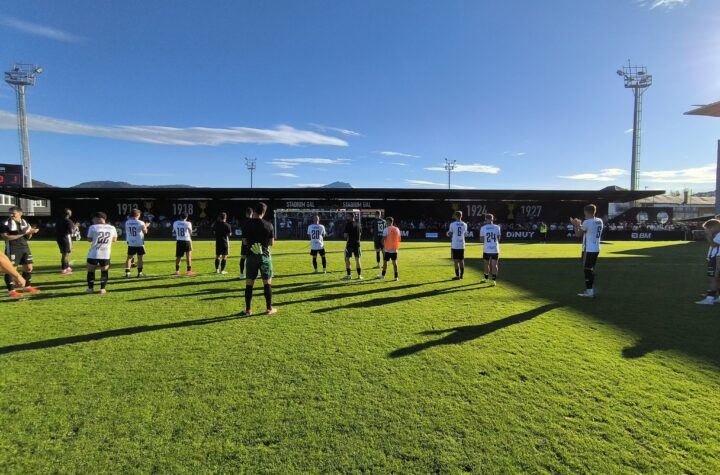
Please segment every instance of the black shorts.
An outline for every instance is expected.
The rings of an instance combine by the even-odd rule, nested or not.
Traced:
[[[464,249],[451,249],[451,256],[453,260],[463,260],[464,258]]]
[[[102,267],[109,266],[110,264],[110,259],[101,259],[87,258],[87,264],[95,266]]]
[[[360,243],[348,243],[346,244],[345,253],[345,257],[349,259],[350,258],[354,255],[356,258],[360,258],[362,253],[361,250]]]
[[[383,248],[383,237],[379,236],[376,236],[374,239],[374,249],[377,250],[382,250]]]
[[[392,260],[393,261],[397,261],[398,256],[398,252],[396,251],[386,251],[383,256],[384,260],[384,261],[388,261]]]
[[[178,240],[180,241],[176,241],[176,258],[180,258],[182,257],[188,252],[192,251],[192,242],[190,241],[182,241]]]
[[[582,259],[584,268],[589,269],[594,269],[595,265],[596,265],[599,254],[599,252],[583,252]]]
[[[60,253],[66,254],[72,252],[72,242],[70,236],[64,236],[66,237],[57,238],[56,241],[57,242]]]
[[[718,272],[720,269],[718,269],[717,262],[717,257],[711,257],[707,259],[707,276],[710,277],[718,277]]]
[[[216,241],[215,246],[215,253],[216,257],[218,255],[225,256],[229,255],[229,244],[227,241],[223,240],[224,241]]]
[[[487,261],[488,260],[498,260],[499,258],[499,253],[483,253],[483,259]]]
[[[250,254],[250,250],[249,246],[243,243],[241,246],[241,251],[240,253],[241,257],[246,257]]]
[[[326,251],[325,251],[324,247],[323,249],[311,250],[310,252],[311,256],[315,257],[316,256],[319,254],[321,256],[325,256]]]
[[[128,246],[128,253],[127,251],[128,256],[134,256],[136,255],[141,256],[145,255],[145,250],[144,246]]]
[[[27,247],[21,247],[19,248],[6,250],[6,254],[13,266],[31,264],[33,263],[33,257],[29,248]]]

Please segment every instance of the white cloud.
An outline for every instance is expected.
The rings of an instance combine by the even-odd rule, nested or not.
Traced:
[[[649,6],[650,9],[663,8],[671,9],[677,6],[683,6],[688,4],[690,0],[639,0],[639,3],[643,6]]]
[[[618,168],[601,169],[599,173],[584,173],[567,176],[559,176],[559,178],[584,181],[614,181],[621,176],[628,175],[628,171]]]
[[[413,185],[422,186],[429,186],[437,188],[446,188],[448,184],[434,182],[423,180],[405,179],[404,181],[409,184]],[[467,186],[459,185],[451,185],[451,188],[456,189],[473,189],[475,188]]]
[[[308,188],[317,188],[322,187],[325,185],[323,184],[309,184],[299,183],[294,186]]]
[[[421,158],[420,156],[401,152],[389,151],[377,151],[373,153],[377,153],[384,156],[398,157],[417,158]]]
[[[716,165],[712,164],[706,166],[676,170],[653,171],[641,172],[640,176],[646,181],[654,183],[665,183],[669,184],[673,183],[686,184],[704,184],[715,183],[716,179]]]
[[[357,137],[363,135],[360,133],[352,130],[341,128],[326,126],[320,124],[314,123],[309,123],[309,125],[317,129],[322,132],[335,132],[339,133],[343,135]]]
[[[462,173],[465,172],[476,173],[497,174],[501,169],[495,166],[476,164],[457,164],[455,167],[454,172],[458,172]],[[429,167],[424,170],[435,171],[439,171],[446,172],[445,167]]]
[[[78,43],[84,40],[82,37],[54,28],[25,21],[9,16],[0,16],[0,25],[25,33],[58,41],[74,43]]]
[[[291,169],[299,165],[305,164],[324,165],[348,165],[351,161],[350,159],[340,158],[335,159],[321,158],[279,158],[273,159],[270,163],[273,167],[284,169]]]
[[[292,173],[275,173],[272,175],[276,176],[290,178],[298,178],[298,175],[296,175]]]
[[[507,151],[503,153],[505,155],[513,157],[520,157],[526,155],[526,152],[511,152]]]
[[[155,144],[190,146],[211,146],[242,143],[299,145],[303,144],[345,146],[349,145],[344,140],[310,131],[296,129],[285,125],[280,125],[273,129],[262,129],[242,127],[220,128],[195,127],[181,128],[162,126],[99,126],[36,115],[28,115],[28,122],[30,129],[35,131],[105,138]],[[14,129],[16,125],[16,114],[0,110],[0,129]]]
[[[391,164],[399,166],[407,166],[407,164],[406,163],[398,162],[391,162]]]

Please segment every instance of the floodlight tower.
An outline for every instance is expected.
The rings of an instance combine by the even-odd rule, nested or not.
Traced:
[[[17,116],[19,143],[21,158],[23,166],[23,188],[32,188],[31,164],[29,146],[29,137],[27,123],[25,91],[26,86],[31,86],[35,84],[35,80],[37,75],[43,72],[43,68],[36,65],[28,64],[15,64],[11,70],[4,73],[6,82],[15,89],[17,102]],[[32,214],[34,213],[32,200],[26,200],[24,207],[25,213]]]
[[[254,172],[256,169],[256,158],[254,158],[250,159],[246,157],[245,159],[246,163],[246,166],[250,173],[250,187],[252,190],[253,186],[253,176]]]
[[[628,66],[621,68],[616,73],[624,79],[624,87],[633,90],[634,100],[633,135],[632,142],[631,190],[636,191],[639,187],[639,168],[641,141],[642,96],[646,89],[652,85],[652,76],[647,73],[646,67],[642,66],[632,66],[628,60]]]
[[[451,172],[456,168],[457,164],[456,165],[457,160],[455,160],[449,161],[446,157],[445,160],[445,164],[444,168],[448,173],[448,190],[452,189],[451,188]]]

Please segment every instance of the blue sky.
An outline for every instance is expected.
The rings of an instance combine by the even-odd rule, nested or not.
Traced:
[[[34,178],[63,187],[100,178],[143,184],[181,183],[200,186],[248,186],[244,157],[257,157],[256,187],[298,187],[346,180],[356,187],[446,187],[447,174],[441,168],[446,157],[460,164],[452,182],[460,187],[479,188],[596,189],[610,185],[629,186],[632,114],[632,96],[614,72],[629,60],[647,66],[655,81],[644,97],[641,188],[703,190],[714,189],[716,147],[720,134],[720,119],[682,116],[692,105],[720,101],[720,1],[688,0],[331,1],[140,1],[104,2],[71,0],[4,3],[0,19],[0,64],[9,69],[16,61],[40,64],[45,70],[28,94]],[[19,163],[13,90],[3,82],[0,93],[0,162]]]

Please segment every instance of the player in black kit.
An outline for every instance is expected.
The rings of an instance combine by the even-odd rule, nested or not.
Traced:
[[[72,251],[72,237],[75,232],[76,228],[75,224],[71,221],[72,211],[66,207],[63,211],[63,215],[58,219],[55,225],[56,240],[61,254],[61,274],[72,274],[72,269],[69,264],[69,255]]]
[[[18,207],[10,207],[10,217],[2,223],[2,230],[0,233],[0,237],[6,241],[6,254],[13,266],[22,265],[23,270],[22,275],[25,281],[25,285],[21,290],[26,293],[36,293],[40,291],[31,286],[33,265],[33,258],[29,246],[28,241],[38,231],[38,227],[31,227],[23,218],[23,210]],[[9,297],[19,297],[23,295],[14,289],[14,282],[10,275],[5,274],[5,281]]]
[[[241,246],[240,261],[240,279],[245,279],[245,266],[247,257],[249,253],[249,249],[245,243],[245,226],[249,220],[253,217],[253,208],[246,208],[245,219],[240,223],[241,237],[243,237]]]
[[[248,247],[247,268],[247,277],[245,291],[245,310],[241,315],[248,316],[252,315],[252,302],[254,281],[259,273],[263,281],[263,287],[266,304],[266,315],[272,315],[278,311],[272,307],[272,280],[273,272],[271,256],[271,248],[274,243],[274,229],[271,223],[263,219],[267,209],[267,205],[261,202],[256,205],[254,217],[246,222],[243,231],[243,243]]]
[[[227,213],[223,212],[220,213],[216,222],[213,227],[213,231],[215,236],[215,242],[216,254],[215,265],[216,273],[221,274],[228,274],[225,270],[228,254],[229,256],[229,239],[232,232],[231,226],[227,222]]]
[[[373,228],[374,244],[374,248],[376,255],[376,264],[375,268],[381,268],[381,255],[383,252],[383,235],[386,225],[386,221],[382,218],[382,214],[380,210],[376,211],[376,216],[372,223]]]

